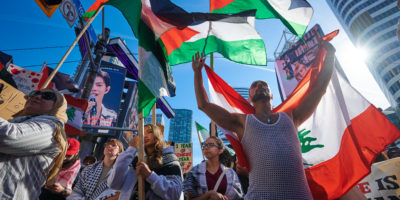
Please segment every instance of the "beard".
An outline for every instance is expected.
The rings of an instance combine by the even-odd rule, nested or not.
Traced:
[[[268,93],[256,93],[251,99],[253,103],[254,103],[258,101],[263,100],[269,101],[271,99],[271,95]]]
[[[77,156],[76,154],[71,160],[65,161],[63,162],[62,167],[63,168],[67,168],[73,165],[79,158],[78,154]]]

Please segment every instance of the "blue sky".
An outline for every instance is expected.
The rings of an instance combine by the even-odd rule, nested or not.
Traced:
[[[0,22],[3,28],[0,34],[0,50],[14,57],[14,64],[24,67],[25,66],[40,65],[44,62],[57,64],[76,37],[73,29],[69,27],[58,9],[50,19],[43,13],[34,0],[26,0],[24,1],[2,1],[2,12],[0,12]],[[359,56],[360,51],[354,47],[325,1],[319,0],[308,0],[314,9],[314,15],[309,27],[317,23],[321,25],[324,32],[328,33],[336,29],[340,29],[341,33],[332,43],[336,47],[338,59],[353,86],[358,90],[372,103],[378,107],[387,108],[389,104]],[[193,110],[193,119],[192,134],[194,155],[194,164],[200,163],[202,158],[194,121],[207,128],[210,121],[206,115],[197,109],[193,85],[193,74],[190,63],[176,66],[172,66],[174,78],[177,86],[176,97],[166,98],[173,108],[183,108]],[[277,106],[281,103],[274,69],[274,63],[268,63],[268,66],[250,66],[233,63],[216,54],[215,65],[215,70],[223,79],[234,87],[247,87],[255,80],[264,80],[269,83],[273,93],[277,97],[273,101],[273,105]],[[111,28],[111,37],[120,37],[125,40],[132,53],[137,53],[137,41],[127,23],[118,10],[108,6],[105,10],[105,26]],[[256,28],[264,40],[266,46],[268,58],[273,58],[273,54],[280,40],[284,27],[279,20],[275,19],[257,20]],[[198,0],[194,1],[182,0],[172,0],[178,5],[189,11],[208,12],[209,8],[208,0]],[[70,63],[65,63],[59,71],[72,75],[81,58],[77,46],[67,59]],[[93,22],[96,33],[101,34],[101,19],[100,17]],[[95,1],[91,0],[81,0],[86,10]],[[15,49],[37,48],[39,47],[59,47],[57,48],[47,48],[32,50],[11,50]],[[41,66],[27,67],[32,70],[39,71]],[[169,120],[166,120],[166,133],[169,129]],[[54,68],[56,64],[50,64]]]

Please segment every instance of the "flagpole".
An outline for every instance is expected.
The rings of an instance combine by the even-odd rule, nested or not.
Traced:
[[[200,142],[200,148],[202,153],[203,159],[204,161],[205,159],[205,158],[204,154],[202,150],[202,144]],[[200,140],[200,136],[198,132],[199,142]]]
[[[155,125],[156,125],[156,103],[155,103],[152,108],[152,124]]]
[[[203,159],[204,161],[205,159],[205,157],[203,152],[202,149],[201,139],[200,134],[197,128],[197,133],[199,138],[200,148],[202,153]]]
[[[47,64],[45,60],[42,66],[41,71],[43,71]]]
[[[349,131],[352,141],[358,148],[356,148],[361,159],[365,166],[368,166],[369,163],[365,156],[361,151],[360,145],[354,133],[354,131],[351,125],[350,117],[349,114],[344,97],[344,96],[341,89],[336,70],[334,69],[331,80],[333,87],[335,91],[339,106],[340,106],[342,115],[345,121]]]
[[[144,162],[144,127],[143,110],[141,110],[139,114],[138,129],[138,140],[139,138],[138,145],[138,162]],[[138,199],[141,200],[145,200],[145,185],[144,178],[140,175],[139,174],[138,181]]]
[[[100,12],[104,7],[104,5],[102,5],[99,9],[97,13],[91,18],[90,19],[72,44],[68,50],[60,61],[56,67],[49,76],[41,88],[42,89],[47,87],[50,82],[54,77],[57,72],[65,60],[71,52],[74,47],[79,40],[83,35],[87,29]]]

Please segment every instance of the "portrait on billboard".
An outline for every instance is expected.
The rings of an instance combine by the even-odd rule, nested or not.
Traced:
[[[276,60],[275,67],[278,79],[279,85],[283,98],[286,99],[294,89],[300,81],[304,78],[307,73],[309,69],[311,64],[314,60],[318,50],[318,41],[323,35],[322,31],[319,25],[314,25],[303,37],[303,39],[298,41],[294,44]]]
[[[86,118],[84,124],[95,126],[101,126],[112,127],[116,126],[117,122],[119,107],[121,99],[122,91],[126,73],[126,69],[112,64],[102,64],[102,65],[96,75],[88,101],[88,106],[85,113]],[[110,130],[98,130],[94,129],[89,132],[110,133]]]

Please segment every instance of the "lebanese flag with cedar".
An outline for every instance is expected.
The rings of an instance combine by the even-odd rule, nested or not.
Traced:
[[[340,197],[352,188],[364,177],[370,173],[370,167],[376,156],[385,149],[386,145],[390,144],[400,137],[400,131],[376,108],[363,97],[343,78],[335,71],[326,92],[312,116],[308,119],[298,128],[306,176],[313,195],[314,199],[335,199]],[[205,66],[209,80],[209,88],[211,102],[223,107],[232,113],[239,113],[250,114],[255,112],[252,106],[209,68]],[[273,111],[276,112],[284,112],[297,106],[308,90],[315,86],[310,85],[311,71],[305,77],[286,100]],[[248,166],[245,154],[237,137],[234,133],[228,133],[227,137],[230,141],[238,157],[239,165]],[[318,53],[313,65],[321,70],[326,52],[322,47]],[[325,36],[324,40],[329,41],[337,35],[337,31]]]
[[[68,105],[66,113],[67,113],[68,119],[67,123],[65,125],[65,132],[69,135],[83,135],[84,133],[83,128],[82,130],[83,120],[83,116],[88,105],[88,101],[83,99],[76,98],[66,94],[64,96],[67,101]]]

